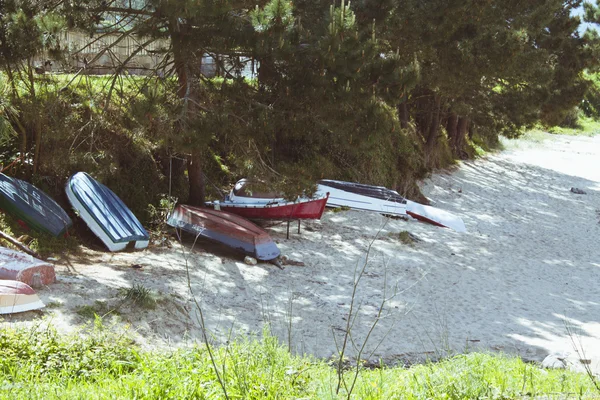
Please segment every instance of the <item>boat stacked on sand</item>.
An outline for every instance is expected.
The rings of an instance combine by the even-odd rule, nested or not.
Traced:
[[[11,280],[0,280],[0,314],[9,314],[35,310],[45,307],[33,289],[28,285],[22,282]]]
[[[34,310],[42,308],[44,305],[31,286],[36,287],[41,287],[55,282],[56,278],[54,266],[27,254],[2,247],[0,247],[0,314],[5,314],[22,312]]]
[[[249,221],[237,215],[228,212],[179,204],[166,220],[169,226],[183,230],[196,236],[216,242],[253,257],[259,260],[269,261],[277,258],[280,254],[280,250],[266,231]]]
[[[0,207],[3,211],[12,215],[22,226],[52,235],[58,237],[66,234],[68,229],[73,223],[63,208],[45,193],[29,183],[19,179],[9,177],[0,173]]]
[[[396,191],[379,186],[332,180],[319,180],[316,193],[329,193],[329,198],[327,202],[327,207],[347,207],[351,209],[376,212],[387,215],[398,216],[409,216],[415,219],[442,227],[450,228],[459,232],[466,232],[466,228],[461,218],[449,212],[430,206],[424,205],[405,199]]]
[[[90,229],[106,246],[111,252],[123,250],[130,244],[137,249],[141,249],[147,247],[149,243],[149,235],[139,221],[118,196],[107,187],[100,183],[84,172],[78,172],[69,179],[66,186],[67,197],[74,208]]]
[[[0,246],[0,280],[12,280],[19,281],[34,287],[39,287],[51,284],[56,281],[55,269],[53,265],[27,254],[6,248]]]
[[[394,191],[381,186],[377,186],[333,180],[319,180],[317,187],[317,194],[329,193],[329,197],[327,202],[327,206],[332,207],[346,207],[357,210],[378,212],[384,214],[396,216],[407,216],[406,209],[407,200]]]
[[[289,201],[284,198],[278,193],[264,193],[251,191],[250,183],[247,179],[242,179],[236,183],[234,187],[224,200],[211,202],[206,204],[214,208],[233,213],[250,219],[283,220],[320,219],[326,206],[328,199],[328,193],[324,193],[319,195],[314,198],[303,197],[299,197],[295,200]]]

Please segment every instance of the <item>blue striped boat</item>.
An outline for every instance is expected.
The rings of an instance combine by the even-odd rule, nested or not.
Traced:
[[[117,195],[104,185],[100,183],[84,172],[78,172],[69,179],[66,186],[66,193],[73,207],[95,235],[99,237],[110,251],[119,251],[125,249],[131,242],[134,248],[139,249],[147,247],[149,242],[149,235],[138,220]]]

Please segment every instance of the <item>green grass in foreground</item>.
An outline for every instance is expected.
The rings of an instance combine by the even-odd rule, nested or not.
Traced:
[[[107,330],[97,319],[95,327],[86,335],[61,336],[51,329],[14,330],[9,328],[0,330],[0,398],[88,399],[103,398],[174,399],[200,398],[213,399],[224,397],[204,346],[170,351],[143,352],[126,337]],[[360,371],[352,397],[359,399],[465,399],[482,398],[505,399],[540,397],[545,398],[594,398],[597,394],[587,376],[559,370],[546,371],[513,357],[473,353],[434,363],[409,368],[386,368]],[[264,339],[243,340],[216,350],[217,365],[231,399],[274,399],[297,398],[323,399],[348,398],[344,387],[336,396],[337,376],[335,368],[323,361],[292,355],[272,337],[265,335]],[[352,368],[344,374],[349,388],[354,375]]]

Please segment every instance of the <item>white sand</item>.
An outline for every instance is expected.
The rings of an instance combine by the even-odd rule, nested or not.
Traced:
[[[138,341],[145,346],[179,346],[201,339],[198,316],[187,285],[185,258],[188,262],[192,288],[203,310],[208,328],[218,343],[232,336],[260,332],[268,322],[274,334],[296,351],[326,358],[337,353],[334,335],[339,343],[345,329],[350,306],[355,267],[363,264],[369,243],[373,242],[366,270],[356,290],[352,339],[359,348],[375,319],[384,294],[389,297],[382,318],[370,338],[362,357],[390,362],[421,360],[474,349],[494,350],[518,354],[526,359],[541,361],[548,353],[567,353],[574,368],[581,369],[572,339],[584,349],[596,372],[600,369],[600,138],[552,137],[540,144],[517,142],[506,151],[474,162],[463,163],[453,173],[435,175],[422,186],[425,194],[439,207],[462,216],[469,233],[463,234],[413,221],[391,220],[376,214],[357,212],[326,213],[321,221],[304,223],[302,234],[293,233],[286,241],[284,224],[268,229],[284,254],[306,266],[287,266],[283,272],[271,264],[245,265],[240,256],[201,242],[189,253],[190,243],[132,253],[111,254],[86,250],[83,255],[57,261],[58,283],[38,291],[43,301],[62,304],[44,312],[61,330],[70,331],[87,320],[75,312],[77,307],[103,300],[111,308],[121,303],[121,290],[138,283],[160,294],[161,300],[154,311],[123,304],[117,322],[130,324]],[[406,230],[423,240],[411,247],[390,236]],[[4,324],[26,324],[41,317],[30,313],[5,319]],[[585,190],[587,195],[575,195],[568,190],[573,186]],[[130,268],[134,263],[143,265],[143,269]],[[351,345],[348,354],[356,354]]]

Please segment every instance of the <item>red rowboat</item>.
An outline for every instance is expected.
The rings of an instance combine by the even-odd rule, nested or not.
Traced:
[[[208,205],[218,209],[234,213],[249,219],[282,220],[320,219],[325,209],[328,198],[328,193],[320,196],[316,199],[303,197],[300,197],[294,201],[287,201],[282,197],[275,193],[253,193],[248,190],[248,180],[242,179],[236,183],[234,188],[225,200],[208,203]]]
[[[221,210],[230,212],[251,219],[293,220],[306,219],[320,219],[326,206],[328,196],[318,199],[301,199],[296,201],[290,202],[285,201],[268,203],[244,203],[218,202],[212,203],[214,207],[220,207]]]
[[[183,205],[177,205],[166,222],[171,226],[219,243],[252,256],[260,260],[271,260],[276,258],[280,255],[280,251],[267,232],[251,222],[237,215],[222,211]]]
[[[14,280],[19,281],[34,287],[38,287],[54,283],[56,279],[54,266],[46,262],[24,253],[0,247],[0,280]]]
[[[31,287],[24,283],[18,281],[8,280],[0,281],[0,314],[8,314],[21,312],[39,309],[45,306]]]

